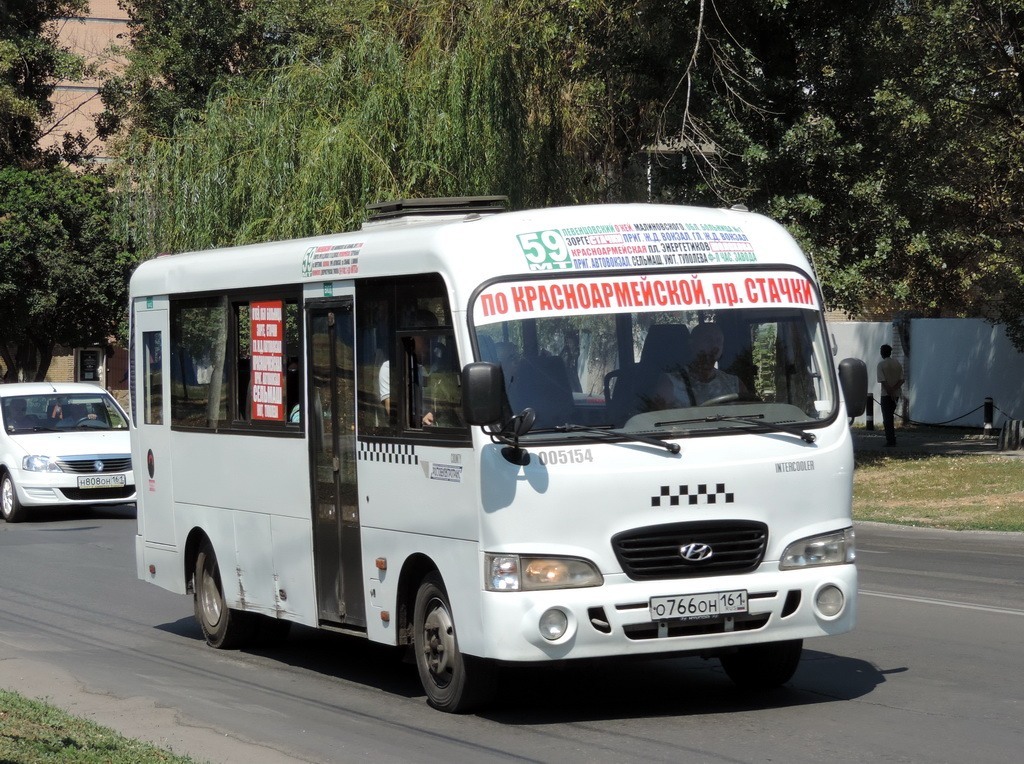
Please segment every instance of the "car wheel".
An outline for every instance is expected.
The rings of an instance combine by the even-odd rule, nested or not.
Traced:
[[[460,652],[455,627],[447,594],[439,573],[431,572],[423,580],[417,593],[413,618],[415,655],[418,672],[430,705],[442,711],[453,713],[465,713],[484,705],[494,692],[496,669],[491,661],[464,655]]]
[[[193,587],[195,616],[201,627],[204,636],[208,644],[215,648],[226,649],[241,646],[252,640],[256,629],[256,614],[229,608],[224,596],[218,563],[211,544],[208,540],[203,542],[196,559]]]
[[[19,522],[23,520],[25,516],[25,510],[18,498],[16,487],[9,473],[4,472],[0,488],[0,509],[6,522],[11,523]]]

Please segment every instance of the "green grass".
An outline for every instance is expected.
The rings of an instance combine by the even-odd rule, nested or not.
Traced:
[[[188,757],[178,756],[150,744],[126,738],[114,731],[72,716],[46,703],[28,699],[13,692],[0,690],[0,762],[16,764],[36,764],[74,762],[81,764],[145,764],[170,762],[176,764],[188,764],[194,761]]]
[[[1024,531],[1024,461],[990,455],[962,455],[952,456],[863,452],[856,455],[853,512],[856,520],[962,530]]]

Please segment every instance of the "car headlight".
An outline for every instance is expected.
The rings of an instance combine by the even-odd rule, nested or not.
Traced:
[[[485,557],[486,574],[484,587],[489,591],[513,591],[590,587],[603,585],[603,577],[591,562],[579,558],[559,557],[541,557],[487,553]]]
[[[780,570],[826,565],[834,565],[854,562],[856,557],[855,546],[855,534],[852,527],[841,531],[805,538],[790,544],[785,550],[780,561]]]
[[[47,456],[37,455],[30,455],[23,458],[23,469],[27,471],[38,472],[62,472],[62,470],[56,461]]]

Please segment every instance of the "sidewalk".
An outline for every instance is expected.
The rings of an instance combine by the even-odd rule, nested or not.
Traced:
[[[897,446],[890,448],[886,447],[884,431],[878,425],[873,431],[858,427],[852,429],[855,452],[885,452],[893,456],[913,454],[946,455],[984,455],[1003,456],[1013,458],[1024,458],[1024,450],[1012,451],[998,451],[998,431],[994,429],[992,437],[984,436],[983,431],[958,428],[897,427],[896,432]]]

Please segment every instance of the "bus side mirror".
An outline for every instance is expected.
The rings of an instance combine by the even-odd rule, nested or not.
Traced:
[[[463,415],[466,422],[472,426],[484,426],[500,423],[504,413],[504,376],[500,365],[488,362],[474,362],[466,365],[462,372]]]
[[[867,368],[865,362],[856,358],[845,358],[839,364],[839,379],[847,409],[848,416],[852,418],[862,415],[866,408],[868,381]]]

